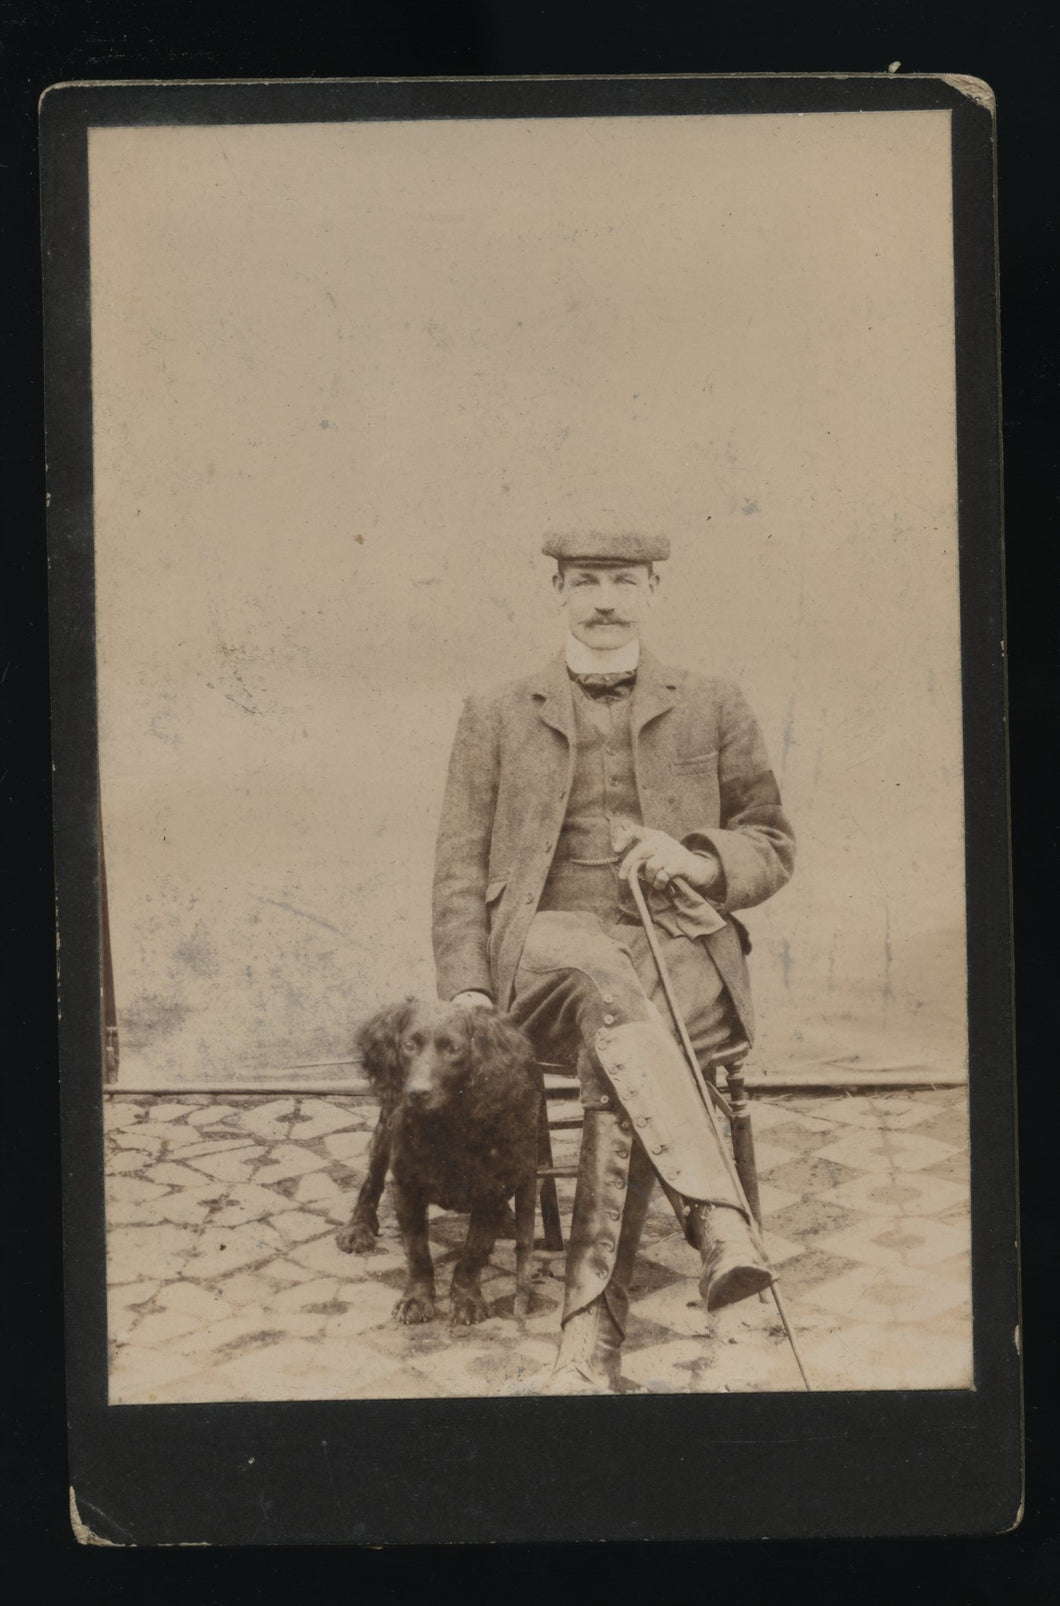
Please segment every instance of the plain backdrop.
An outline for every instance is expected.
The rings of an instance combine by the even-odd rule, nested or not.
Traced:
[[[674,543],[648,639],[664,660],[738,678],[759,716],[800,846],[795,879],[773,902],[750,912],[760,1071],[815,1067],[960,1070],[966,1065],[962,752],[960,718],[949,114],[901,112],[92,130],[90,148],[95,515],[101,790],[123,1078],[164,1086],[346,1059],[357,1017],[404,992],[433,993],[428,914],[434,838],[449,746],[463,696],[533,669],[563,644],[540,538],[547,529],[606,524],[665,531]]]

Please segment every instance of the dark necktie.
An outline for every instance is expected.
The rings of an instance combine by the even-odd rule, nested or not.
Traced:
[[[630,696],[636,677],[636,670],[606,673],[577,674],[568,669],[569,678],[593,699],[607,702],[623,700]]]

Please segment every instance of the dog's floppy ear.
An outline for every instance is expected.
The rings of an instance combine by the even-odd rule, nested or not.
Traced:
[[[492,1007],[476,1006],[468,1009],[471,1050],[471,1080],[480,1097],[486,1102],[491,1089],[503,1099],[510,1096],[513,1079],[523,1079],[533,1065],[534,1056],[530,1041],[507,1017]]]
[[[367,1075],[374,1091],[383,1098],[398,1096],[403,1085],[404,1069],[400,1053],[401,1038],[407,1026],[415,1000],[410,996],[399,1003],[385,1007],[360,1025],[356,1035],[355,1045],[362,1058]]]

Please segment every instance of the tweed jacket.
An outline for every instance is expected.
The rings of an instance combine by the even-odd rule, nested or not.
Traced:
[[[433,899],[433,936],[439,994],[447,999],[464,990],[489,992],[501,1010],[509,1007],[524,941],[545,884],[565,813],[574,769],[575,703],[563,653],[541,674],[465,702],[452,751],[437,843]],[[724,879],[709,895],[722,915],[763,902],[786,883],[793,872],[794,841],[756,720],[736,684],[672,669],[642,650],[630,707],[634,766],[643,823],[672,835],[690,849],[710,848],[720,860]],[[754,1033],[749,981],[738,930],[727,917],[723,928],[701,938],[724,979],[749,1038]]]

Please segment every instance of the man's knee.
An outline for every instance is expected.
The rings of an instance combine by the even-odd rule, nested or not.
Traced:
[[[630,957],[617,945],[597,923],[560,913],[549,912],[536,917],[530,928],[523,950],[520,968],[538,975],[569,971],[573,982],[603,991],[632,987],[642,990]]]
[[[604,1028],[655,1018],[655,1011],[638,977],[630,955],[597,924],[574,917],[548,913],[535,919],[525,947],[515,991],[531,1009],[537,1001],[547,999],[546,1009],[556,1019],[566,1020],[577,1033],[583,1046],[592,1052],[597,1033]]]

